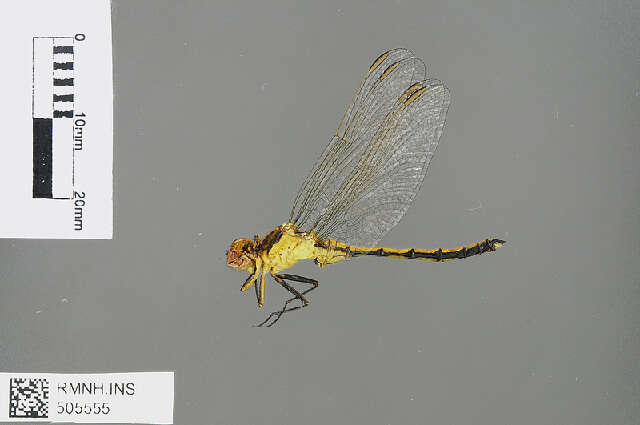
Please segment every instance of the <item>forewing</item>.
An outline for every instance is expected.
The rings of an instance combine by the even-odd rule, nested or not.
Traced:
[[[412,202],[421,184],[440,137],[449,103],[449,90],[439,81],[432,79],[424,80],[425,70],[423,62],[406,49],[397,49],[383,54],[373,63],[356,92],[335,135],[303,184],[295,200],[290,219],[302,230],[315,232],[324,239],[335,239],[357,245],[373,245],[398,223]]]
[[[406,82],[422,80],[425,74],[425,67],[423,62],[406,49],[395,49],[382,54],[371,65],[357,89],[333,137],[298,192],[291,213],[290,220],[310,230],[309,226],[324,212],[335,190],[354,167],[358,158],[363,152],[377,124],[390,109],[400,92],[406,88]],[[398,67],[401,61],[405,61],[402,67]],[[393,69],[389,67],[397,63]],[[388,70],[393,70],[384,76]]]

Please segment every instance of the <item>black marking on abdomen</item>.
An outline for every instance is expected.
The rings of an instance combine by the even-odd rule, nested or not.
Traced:
[[[495,244],[504,244],[505,241],[497,239],[488,239],[468,247],[464,246],[458,249],[449,251],[444,251],[441,249],[430,251],[417,250],[413,248],[405,251],[392,251],[381,248],[370,250],[353,250],[349,251],[352,257],[363,256],[372,256],[401,258],[412,259],[428,259],[438,262],[456,259],[464,259],[473,256],[496,250]],[[346,249],[336,247],[335,249],[346,252],[348,248]]]
[[[343,247],[345,248],[338,246],[333,246],[329,243],[315,242],[313,246],[323,248],[329,250],[333,250],[345,253],[347,254],[347,257],[352,256],[355,252],[359,252],[357,251],[352,251],[349,246]]]

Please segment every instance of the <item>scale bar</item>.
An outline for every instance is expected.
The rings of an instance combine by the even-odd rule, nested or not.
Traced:
[[[73,189],[74,154],[73,147],[74,89],[74,54],[73,37],[33,37],[33,198],[63,199],[71,197]]]
[[[69,53],[73,54],[74,53],[73,49],[73,45],[56,45],[58,46],[54,46],[53,52],[54,54],[59,53]],[[69,37],[58,37],[61,38],[71,38]]]
[[[61,95],[53,93],[53,99],[54,103],[57,102],[73,102],[74,100],[74,95],[72,94],[67,94]]]
[[[53,194],[52,189],[52,153],[53,139],[52,135],[53,125],[53,118],[33,118],[33,198],[52,198]]]

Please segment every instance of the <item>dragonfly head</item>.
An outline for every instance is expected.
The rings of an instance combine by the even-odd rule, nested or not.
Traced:
[[[230,248],[227,252],[227,265],[239,271],[254,272],[256,259],[255,248],[255,244],[252,240],[244,238],[240,238],[233,241]]]

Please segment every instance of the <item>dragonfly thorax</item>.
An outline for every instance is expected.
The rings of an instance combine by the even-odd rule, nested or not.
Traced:
[[[293,223],[284,223],[261,238],[257,235],[253,240],[245,238],[240,238],[233,241],[230,248],[227,252],[227,265],[239,271],[247,271],[252,273],[261,268],[264,272],[276,273],[289,268],[299,261],[306,259],[315,259],[318,255],[317,236],[311,233],[300,232]]]

